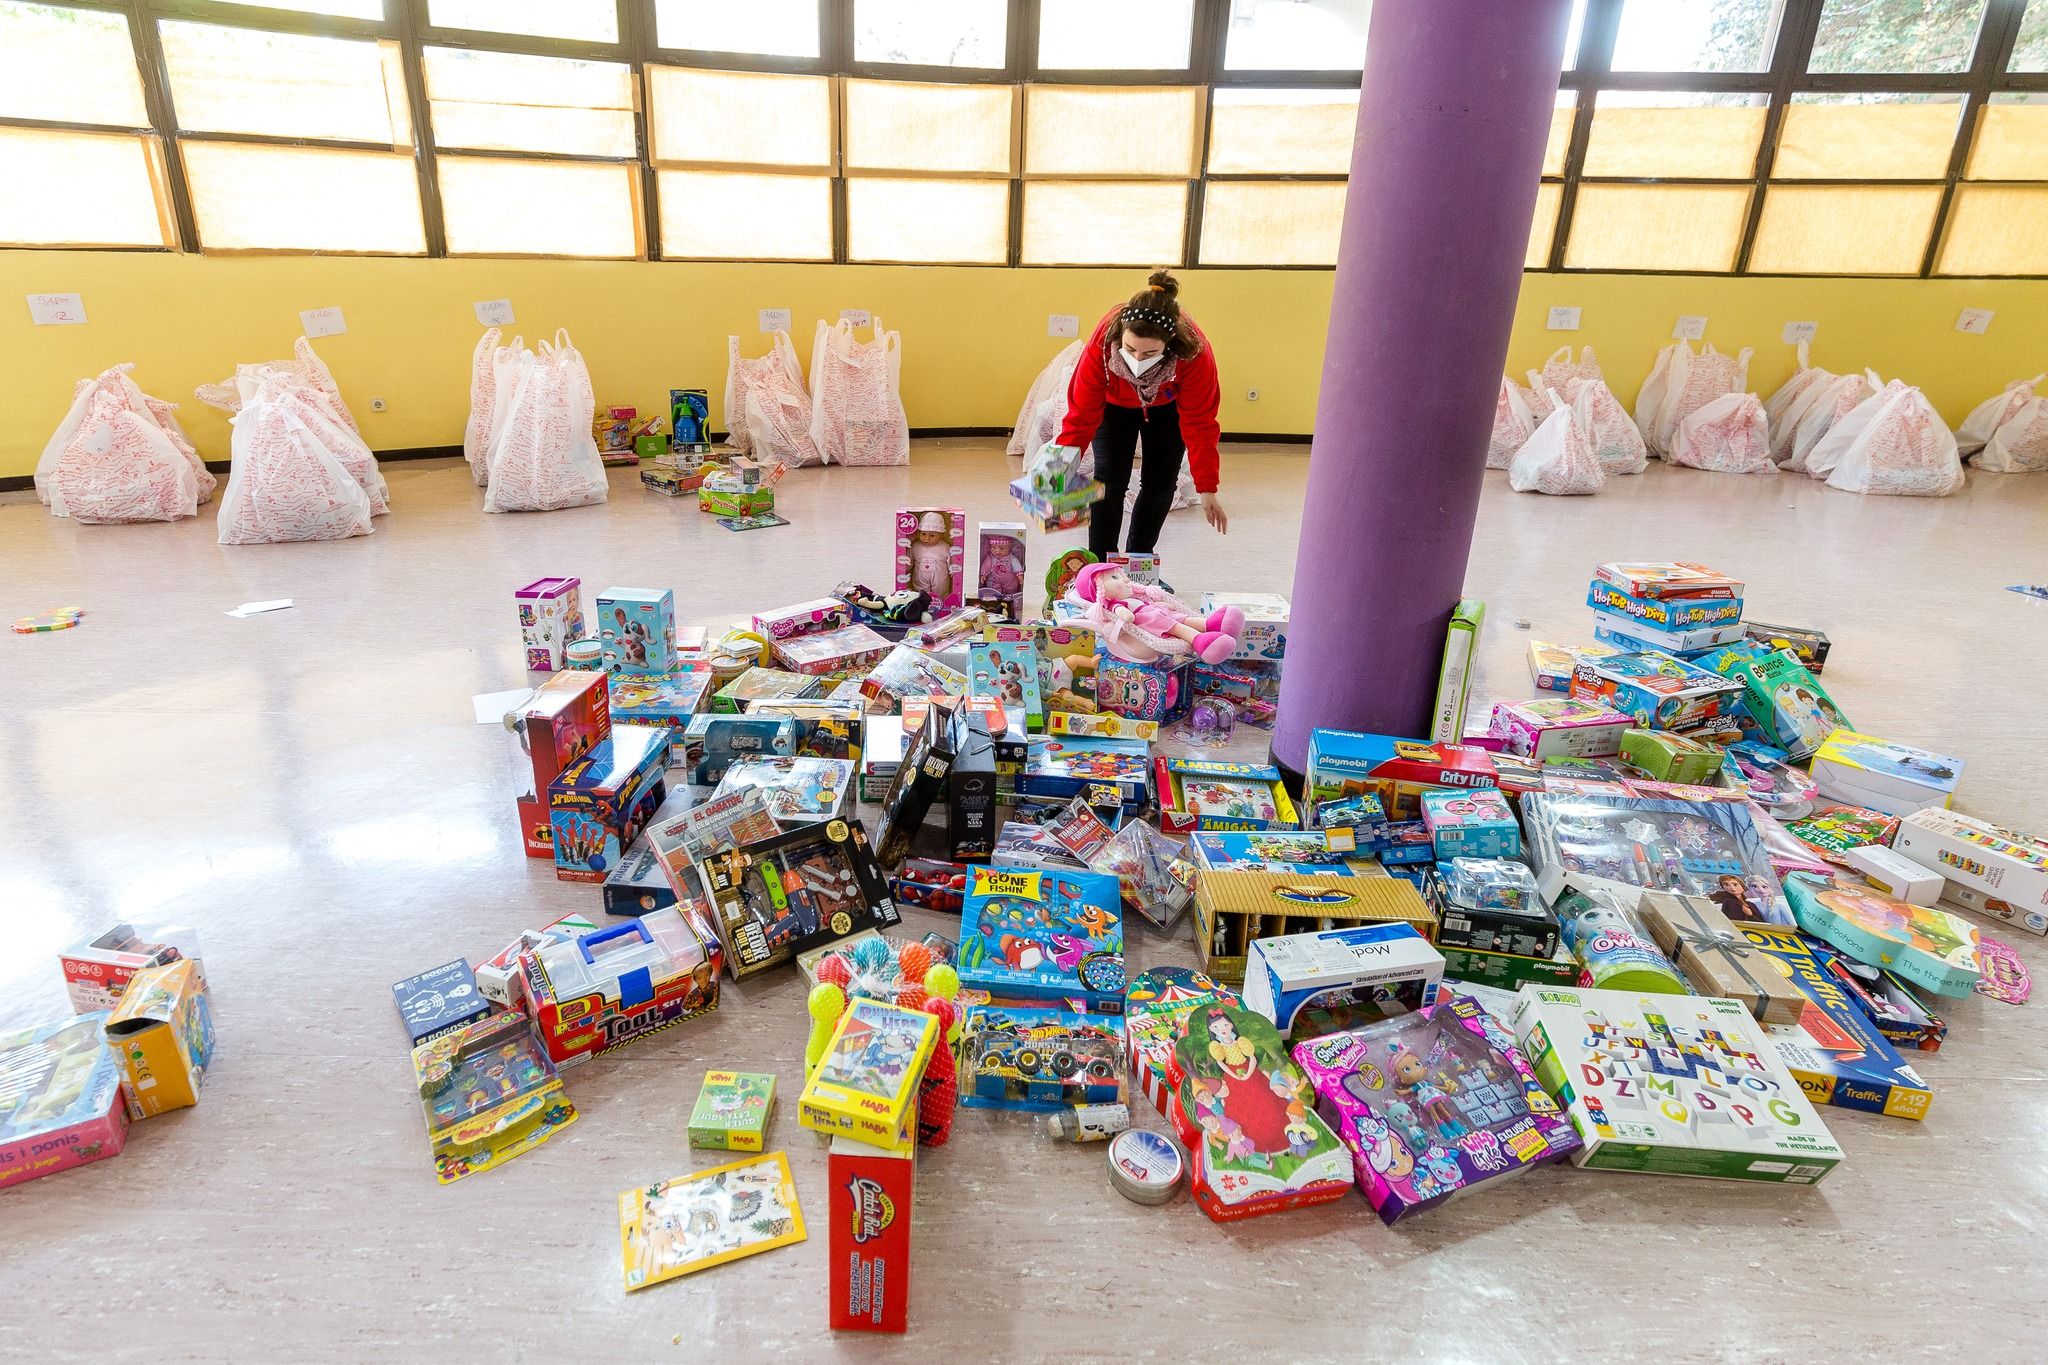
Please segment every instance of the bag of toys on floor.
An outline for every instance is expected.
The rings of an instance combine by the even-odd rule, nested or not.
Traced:
[[[884,330],[879,318],[873,321],[873,338],[866,343],[856,339],[854,323],[843,319],[836,324],[818,323],[812,360],[810,436],[822,461],[868,467],[909,464],[909,428],[900,395],[901,333]]]
[[[1027,392],[1006,448],[1006,453],[1012,456],[1024,456],[1056,438],[1066,415],[1068,388],[1086,343],[1078,338],[1065,346],[1038,374]]]
[[[1808,471],[1815,478],[1825,477],[1829,487],[1851,493],[1941,497],[1960,492],[1966,480],[1955,436],[1919,390],[1894,379],[1834,424],[1810,455]]]
[[[742,358],[738,336],[728,337],[728,374],[724,400],[729,444],[736,450],[769,463],[781,463],[793,469],[823,462],[811,431],[813,408],[795,346],[786,330],[776,330],[770,352],[758,358]]]
[[[1558,390],[1568,402],[1577,402],[1583,390],[1588,391],[1587,419],[1596,456],[1604,472],[1613,475],[1639,475],[1647,466],[1647,447],[1634,421],[1594,366],[1592,375],[1568,378]],[[1586,347],[1587,364],[1591,365],[1591,347]]]
[[[1582,386],[1578,399],[1566,403],[1553,390],[1545,393],[1552,406],[1527,442],[1516,452],[1509,466],[1509,483],[1515,491],[1567,495],[1596,493],[1606,480],[1594,443],[1590,414],[1595,390]]]
[[[2048,469],[2048,400],[2034,391],[2047,375],[2010,383],[2000,395],[1975,407],[1956,432],[1959,451],[1977,468],[1998,473],[2040,472]]]
[[[1529,393],[1504,375],[1501,382],[1488,449],[1486,467],[1490,469],[1508,469],[1516,452],[1526,444],[1536,429],[1536,420],[1530,408]]]
[[[501,371],[509,369],[513,357],[523,351],[523,338],[515,337],[509,346],[500,346],[501,330],[495,326],[485,329],[472,356],[470,409],[464,432],[463,451],[477,487],[488,482],[488,455],[499,397]]]
[[[1745,474],[1777,472],[1769,453],[1768,423],[1761,400],[1753,393],[1728,393],[1707,401],[1679,422],[1666,458],[1672,464],[1716,472]]]
[[[1724,355],[1708,342],[1696,353],[1688,342],[1680,340],[1660,351],[1637,397],[1634,414],[1650,453],[1669,460],[1682,422],[1717,397],[1745,393],[1752,348],[1745,348],[1735,356]]]
[[[198,388],[197,398],[236,417],[267,382],[290,396],[292,410],[307,427],[313,440],[336,461],[362,492],[371,516],[381,516],[389,511],[389,492],[376,460],[339,391],[331,372],[303,336],[294,343],[294,359],[238,365],[230,379]],[[284,539],[339,538],[335,536],[297,536]],[[274,486],[278,480],[266,476],[264,481]]]
[[[305,390],[286,375],[271,373],[257,381],[233,419],[232,466],[218,514],[219,544],[248,544],[341,539],[373,532],[371,499],[336,452],[340,428],[306,397]]]
[[[553,343],[542,342],[538,353],[520,348],[495,367],[492,432],[486,456],[487,474],[484,508],[487,512],[550,511],[605,502],[609,489],[605,468],[591,431],[595,400],[587,367],[565,331],[558,330]]]
[[[169,521],[195,516],[199,505],[210,499],[217,484],[176,420],[174,406],[143,393],[130,376],[133,364],[124,362],[76,385],[72,406],[44,449],[33,476],[38,497],[57,515],[93,524]]]

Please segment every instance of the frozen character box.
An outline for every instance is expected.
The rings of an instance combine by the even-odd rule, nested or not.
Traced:
[[[1522,808],[1530,858],[1543,897],[1555,902],[1571,875],[1637,888],[1711,897],[1732,920],[1792,923],[1763,842],[1746,805],[1582,794],[1560,795],[1545,793],[1524,796]]]

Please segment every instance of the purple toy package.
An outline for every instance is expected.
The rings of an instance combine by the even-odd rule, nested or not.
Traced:
[[[1447,991],[1432,1006],[1362,1027],[1302,1042],[1293,1049],[1294,1060],[1309,1077],[1318,1095],[1318,1110],[1352,1153],[1357,1183],[1387,1225],[1497,1178],[1567,1155],[1581,1146],[1578,1136],[1551,1096],[1540,1086],[1510,1034],[1473,999]]]

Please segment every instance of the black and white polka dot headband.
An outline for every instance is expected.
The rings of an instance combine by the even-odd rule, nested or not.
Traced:
[[[1170,333],[1175,329],[1176,319],[1161,311],[1147,308],[1125,308],[1120,319],[1126,324],[1136,321],[1152,324]]]

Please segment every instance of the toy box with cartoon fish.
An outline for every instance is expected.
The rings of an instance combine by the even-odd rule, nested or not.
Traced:
[[[964,903],[958,969],[963,986],[985,990],[998,1001],[1035,1002],[1084,1001],[1091,1012],[1120,1013],[1126,985],[1121,914],[1121,888],[1116,877],[1089,872],[1056,870],[1028,871],[998,867],[976,867]]]
[[[918,1088],[937,1040],[937,1016],[866,998],[854,998],[845,1009],[818,1064],[809,1077],[800,1098],[799,1123],[803,1127],[834,1136],[842,1135],[894,1151],[908,1150],[915,1142]]]
[[[122,1095],[122,1066],[104,1038],[105,1012],[91,1012],[53,1023],[0,1033],[0,1189],[120,1154],[131,1122]]]

